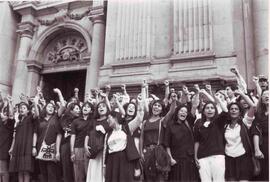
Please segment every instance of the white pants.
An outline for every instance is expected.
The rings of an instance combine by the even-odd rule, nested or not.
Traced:
[[[105,181],[103,167],[103,152],[100,152],[96,157],[95,159],[90,159],[89,162],[87,173],[87,177],[86,182],[103,182]]]
[[[199,168],[200,177],[202,182],[212,182],[210,181],[219,182],[224,182],[225,180],[225,156],[223,155],[214,155],[212,156],[211,156],[200,159],[199,160],[200,170]]]

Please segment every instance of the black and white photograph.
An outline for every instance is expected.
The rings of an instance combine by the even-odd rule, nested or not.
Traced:
[[[35,0],[17,1],[0,0],[0,182],[230,182],[269,181],[269,39],[269,0]]]

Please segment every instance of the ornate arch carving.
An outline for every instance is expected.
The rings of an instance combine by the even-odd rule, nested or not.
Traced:
[[[69,30],[73,30],[74,32],[78,32],[84,40],[86,45],[85,45],[81,47],[81,43],[84,41],[81,39],[79,39],[74,42],[74,38],[72,41],[72,37],[69,41],[69,45],[58,46],[61,50],[57,50],[60,55],[64,56],[58,60],[68,59],[65,57],[67,52],[62,51],[65,50],[69,50],[68,52],[72,52],[70,53],[73,54],[73,58],[69,58],[72,59],[77,56],[76,55],[80,49],[87,49],[87,53],[90,57],[91,47],[91,37],[88,31],[78,24],[73,22],[64,22],[59,24],[58,24],[48,28],[40,35],[35,43],[32,47],[29,54],[29,58],[30,60],[34,60],[41,61],[43,56],[43,52],[46,47],[53,38],[62,31]],[[56,59],[48,58],[53,62],[57,62]],[[44,57],[43,60],[45,59]]]

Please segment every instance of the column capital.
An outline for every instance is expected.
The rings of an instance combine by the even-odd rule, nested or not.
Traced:
[[[100,5],[93,6],[90,11],[88,16],[91,21],[94,23],[92,24],[100,23],[105,24],[105,12],[104,14],[105,8],[103,4],[98,4]]]
[[[36,25],[31,22],[21,22],[23,23],[19,23],[18,26],[17,30],[16,32],[22,37],[27,37],[32,38],[34,34],[34,29]]]
[[[27,65],[28,71],[29,72],[41,73],[39,72],[41,71],[43,67],[42,63],[39,62],[34,60],[29,60],[31,61],[27,61]]]

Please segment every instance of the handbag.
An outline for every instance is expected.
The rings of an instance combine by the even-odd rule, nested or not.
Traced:
[[[261,167],[260,162],[254,155],[253,150],[252,152],[252,147],[248,134],[247,130],[245,126],[242,127],[244,127],[245,135],[247,139],[247,141],[251,150],[252,155],[253,171],[253,176],[258,176],[261,172]]]
[[[159,130],[158,143],[156,147],[154,149],[155,159],[155,163],[157,171],[162,173],[165,178],[165,180],[168,176],[168,174],[171,169],[170,157],[167,152],[164,148],[160,143],[161,128],[161,124],[162,122],[160,120],[159,126]]]
[[[129,128],[128,124],[127,124],[123,126],[123,130],[126,132],[127,136],[127,138],[126,153],[128,161],[132,161],[140,159],[140,155],[136,147],[135,143],[134,138],[133,138]]]
[[[105,138],[104,134],[100,132],[95,130],[96,129],[92,129],[89,133],[89,139],[88,144],[90,155],[90,159],[95,159],[98,154],[103,150],[104,146],[104,138]]]
[[[41,147],[36,158],[37,159],[44,161],[56,161],[56,143],[50,144],[52,145],[47,145],[45,141],[45,139],[47,135],[49,127],[51,123],[51,122],[50,120],[46,130],[42,143]]]

